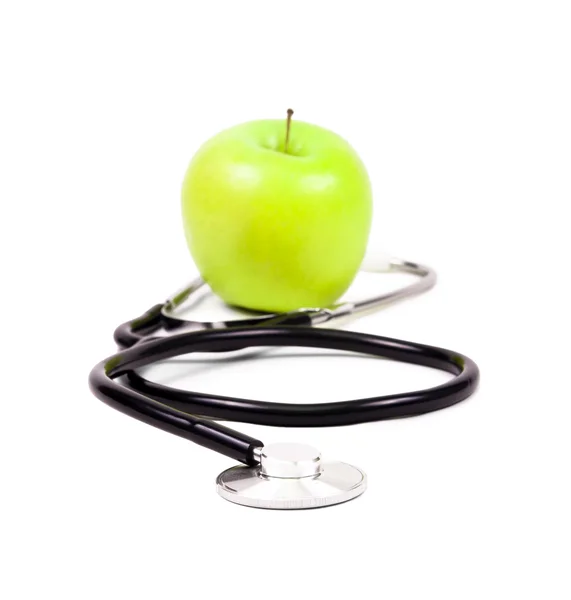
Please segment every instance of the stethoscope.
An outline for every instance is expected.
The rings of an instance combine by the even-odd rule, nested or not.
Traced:
[[[436,282],[435,272],[430,268],[413,262],[391,259],[380,270],[418,275],[416,282],[397,290],[353,303],[341,303],[330,308],[309,307],[285,313],[256,315],[243,319],[215,322],[193,321],[181,318],[179,314],[206,284],[200,277],[162,303],[154,306],[138,318],[120,325],[113,336],[121,351],[94,366],[89,379],[91,389],[97,397],[111,406],[135,418],[244,463],[226,470],[216,479],[218,494],[231,502],[252,507],[278,509],[296,509],[321,507],[345,502],[362,494],[366,488],[366,476],[360,468],[340,462],[323,460],[315,448],[300,444],[265,444],[261,441],[220,424],[217,420],[235,421],[282,427],[317,427],[346,425],[418,415],[448,407],[469,397],[478,385],[479,369],[470,358],[451,350],[374,335],[315,327],[360,316],[393,302],[429,290]],[[136,370],[163,360],[194,352],[230,352],[252,347],[272,347],[277,346],[309,347],[359,353],[440,369],[455,375],[446,383],[424,390],[347,401],[312,404],[286,404],[227,397],[172,388],[146,379]]]

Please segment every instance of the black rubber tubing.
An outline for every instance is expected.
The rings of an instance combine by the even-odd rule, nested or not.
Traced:
[[[116,342],[133,345],[96,365],[89,376],[90,386],[95,395],[111,406],[140,420],[248,464],[255,464],[254,448],[264,446],[262,442],[199,416],[264,425],[294,427],[314,427],[347,425],[417,415],[446,408],[465,399],[475,391],[479,378],[478,366],[471,359],[459,353],[436,347],[379,336],[329,329],[318,329],[304,326],[242,327],[172,334],[163,338],[151,338],[159,319],[156,306],[141,319],[120,326],[115,333]],[[456,376],[449,381],[436,387],[417,391],[346,401],[315,404],[297,404],[277,403],[227,397],[175,389],[149,381],[137,374],[134,370],[162,360],[193,352],[226,352],[244,347],[290,346],[340,350],[365,354],[444,370]],[[126,375],[130,385],[122,385],[114,380]]]

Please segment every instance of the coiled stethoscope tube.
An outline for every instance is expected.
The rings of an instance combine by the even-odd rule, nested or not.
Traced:
[[[230,469],[219,477],[218,485],[220,494],[237,503],[270,508],[301,508],[331,504],[350,499],[365,490],[365,476],[360,470],[342,463],[326,463],[321,467],[320,456],[311,449],[267,447],[260,441],[213,421],[217,419],[283,427],[316,427],[346,425],[418,415],[448,407],[467,398],[477,386],[479,374],[476,364],[466,356],[450,350],[373,335],[313,327],[328,321],[357,314],[433,287],[436,276],[431,269],[407,261],[391,261],[391,270],[416,273],[422,279],[404,289],[353,304],[343,304],[327,309],[304,309],[278,315],[255,316],[251,319],[213,323],[187,321],[173,316],[175,311],[204,284],[199,280],[163,304],[156,305],[139,318],[121,325],[115,332],[115,340],[123,349],[97,365],[90,374],[90,386],[96,396],[113,407],[142,421],[221,453],[249,466],[250,470]],[[162,360],[193,352],[227,352],[251,347],[290,346],[340,350],[365,354],[435,368],[452,373],[456,377],[441,385],[420,391],[346,401],[315,404],[287,404],[226,397],[171,388],[145,379],[135,370]],[[124,376],[128,380],[121,385],[117,380]],[[325,488],[331,492],[323,496]]]

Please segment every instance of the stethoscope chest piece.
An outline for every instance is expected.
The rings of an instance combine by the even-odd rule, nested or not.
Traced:
[[[304,308],[290,312],[222,322],[187,321],[176,316],[173,311],[184,304],[205,282],[198,280],[165,303],[155,305],[138,318],[118,326],[114,338],[122,350],[97,364],[90,373],[90,387],[101,400],[131,416],[245,464],[225,470],[217,479],[217,492],[226,500],[246,506],[270,509],[302,509],[323,507],[343,503],[360,495],[366,490],[366,476],[360,469],[344,463],[323,461],[319,452],[311,447],[295,444],[265,445],[262,441],[221,424],[219,420],[245,422],[263,426],[304,427],[332,427],[414,416],[449,407],[469,397],[477,387],[480,372],[473,360],[455,351],[381,336],[317,327],[331,321],[359,314],[430,288],[434,284],[435,274],[431,269],[405,261],[391,261],[391,270],[418,275],[421,279],[407,287],[354,303],[344,303],[328,308]],[[439,369],[452,374],[453,378],[438,386],[418,391],[315,404],[305,403],[297,405],[212,395],[169,387],[146,379],[137,371],[160,361],[187,354],[227,352],[262,347],[317,348],[362,354]]]
[[[232,502],[250,507],[272,509],[302,509],[323,507],[343,503],[360,495],[366,490],[366,475],[359,469],[346,463],[322,461],[320,452],[311,446],[292,443],[279,443],[265,446],[259,450],[259,465],[254,467],[238,466],[230,468],[219,475],[216,482],[219,495]]]

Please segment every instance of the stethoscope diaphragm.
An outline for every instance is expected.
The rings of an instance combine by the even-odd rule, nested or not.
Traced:
[[[296,509],[319,508],[345,502],[357,497],[365,491],[367,482],[365,473],[356,467],[342,462],[334,461],[324,462],[319,451],[308,445],[292,443],[277,443],[265,446],[259,450],[259,464],[253,467],[243,466],[236,466],[226,470],[219,475],[216,481],[218,495],[231,502],[250,507],[272,509]]]

